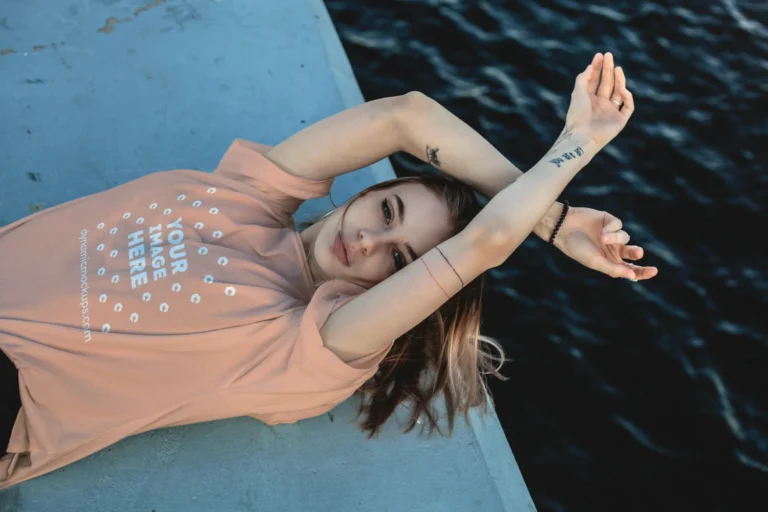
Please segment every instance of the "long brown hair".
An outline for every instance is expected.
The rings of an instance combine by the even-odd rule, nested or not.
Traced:
[[[462,413],[468,423],[470,409],[478,406],[483,414],[487,414],[488,397],[493,402],[486,383],[486,375],[490,374],[502,380],[508,380],[498,370],[505,360],[504,351],[497,341],[480,334],[481,313],[484,278],[482,273],[418,325],[397,339],[375,374],[358,390],[364,396],[357,415],[367,414],[360,427],[372,438],[395,411],[400,402],[409,402],[413,405],[405,432],[411,431],[422,417],[426,417],[430,436],[436,429],[440,434],[439,415],[434,405],[441,392],[444,396],[448,426],[448,435],[452,434],[457,414]],[[472,188],[453,178],[442,175],[422,175],[394,179],[376,184],[360,192],[349,201],[346,208],[359,198],[373,191],[388,189],[404,183],[414,182],[424,185],[448,206],[452,225],[450,237],[462,231],[482,208]],[[300,228],[313,223],[301,223]],[[496,354],[487,350],[492,346]]]

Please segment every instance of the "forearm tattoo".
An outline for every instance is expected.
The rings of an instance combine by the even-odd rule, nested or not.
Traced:
[[[558,138],[554,144],[552,149],[549,152],[549,154],[554,154],[558,152],[557,146],[562,142],[568,140],[572,137],[572,133],[568,131],[567,126],[561,133]]]
[[[440,163],[437,157],[437,153],[439,150],[439,148],[431,148],[427,145],[426,149],[427,153],[428,162],[437,166],[440,166]]]
[[[583,150],[580,146],[576,146],[572,151],[562,153],[559,157],[549,160],[549,162],[555,164],[560,169],[562,163],[566,160],[571,160],[580,157],[584,154]]]

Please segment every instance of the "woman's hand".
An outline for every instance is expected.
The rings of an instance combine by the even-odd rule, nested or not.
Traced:
[[[630,237],[622,228],[622,222],[609,213],[581,207],[570,207],[553,244],[566,255],[587,267],[604,273],[612,277],[620,277],[635,280],[649,279],[657,275],[658,271],[657,267],[644,267],[635,265],[624,260],[636,261],[642,258],[644,252],[641,247],[627,245]]]
[[[621,66],[615,68],[612,53],[598,54],[594,56],[592,63],[582,74],[578,76],[566,117],[566,133],[581,133],[594,140],[599,148],[604,147],[624,128],[633,112],[634,106],[632,94],[626,89],[626,80]]]

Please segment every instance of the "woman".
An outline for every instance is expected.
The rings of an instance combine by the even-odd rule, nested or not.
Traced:
[[[0,346],[5,356],[3,418],[8,451],[0,460],[1,489],[76,461],[126,437],[157,428],[248,415],[270,424],[287,423],[325,413],[359,389],[368,397],[364,427],[372,436],[402,400],[415,403],[409,431],[423,412],[433,430],[437,425],[432,405],[439,393],[445,394],[450,429],[456,414],[486,403],[483,372],[499,376],[495,363],[504,359],[498,345],[478,335],[482,272],[501,264],[533,230],[579,262],[617,278],[648,279],[657,269],[623,263],[641,258],[643,249],[631,246],[619,220],[601,211],[563,207],[554,200],[577,172],[624,127],[634,108],[621,68],[614,69],[612,56],[598,54],[577,79],[563,133],[542,160],[523,176],[473,130],[419,92],[369,102],[320,121],[273,148],[238,140],[231,146],[213,173],[187,170],[156,172],[106,191],[62,204],[18,221],[0,230],[0,251],[6,264],[0,267]],[[398,151],[407,151],[467,184],[439,177],[395,180],[368,189],[298,234],[291,217],[303,200],[328,194],[333,177],[368,165]],[[480,210],[468,185],[493,198]],[[481,341],[494,346],[501,356],[486,351]]]

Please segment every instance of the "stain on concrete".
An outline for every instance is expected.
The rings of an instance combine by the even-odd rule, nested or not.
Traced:
[[[145,75],[147,80],[152,80],[153,77],[151,73],[146,73],[146,75]]]
[[[0,19],[0,28],[1,28],[12,31],[16,29],[8,25],[8,18],[7,16]]]
[[[137,8],[134,12],[134,16],[138,16],[140,13],[145,12],[162,4],[168,0],[154,0],[141,7]]]
[[[0,55],[6,55],[16,53],[16,50],[13,48],[8,48],[4,49],[1,49],[0,51]]]
[[[334,417],[332,413],[328,412],[327,414],[331,422],[334,422]]]
[[[105,21],[105,25],[97,30],[97,32],[101,32],[107,34],[112,33],[116,24],[121,23],[129,22],[133,20],[131,17],[119,18],[112,16]],[[158,6],[166,2],[168,0],[154,0],[134,10],[134,17],[136,17],[140,14]]]
[[[35,213],[43,210],[47,208],[46,204],[44,203],[32,203],[30,206],[30,212]]]
[[[65,57],[61,57],[61,61],[64,66],[68,69],[72,69],[70,65],[68,63],[64,58]]]
[[[129,18],[123,18],[119,19],[115,17],[110,17],[105,21],[105,25],[97,30],[97,32],[101,32],[107,34],[114,32],[114,27],[117,23],[121,23],[128,22],[132,21],[132,18],[128,17]]]
[[[28,172],[28,177],[31,181],[38,182],[43,182],[42,178],[39,173]]]
[[[26,79],[25,82],[29,84],[41,84],[45,83],[45,80],[41,79]]]
[[[34,46],[33,47],[33,51],[39,51],[44,49],[48,46],[44,45],[36,45]]]
[[[28,135],[31,135],[31,130],[27,129],[26,132]]]
[[[166,7],[166,14],[163,19],[169,19],[175,23],[179,30],[184,31],[187,22],[200,20],[202,18],[198,11],[192,6],[184,2],[184,5],[178,6],[170,6]]]

